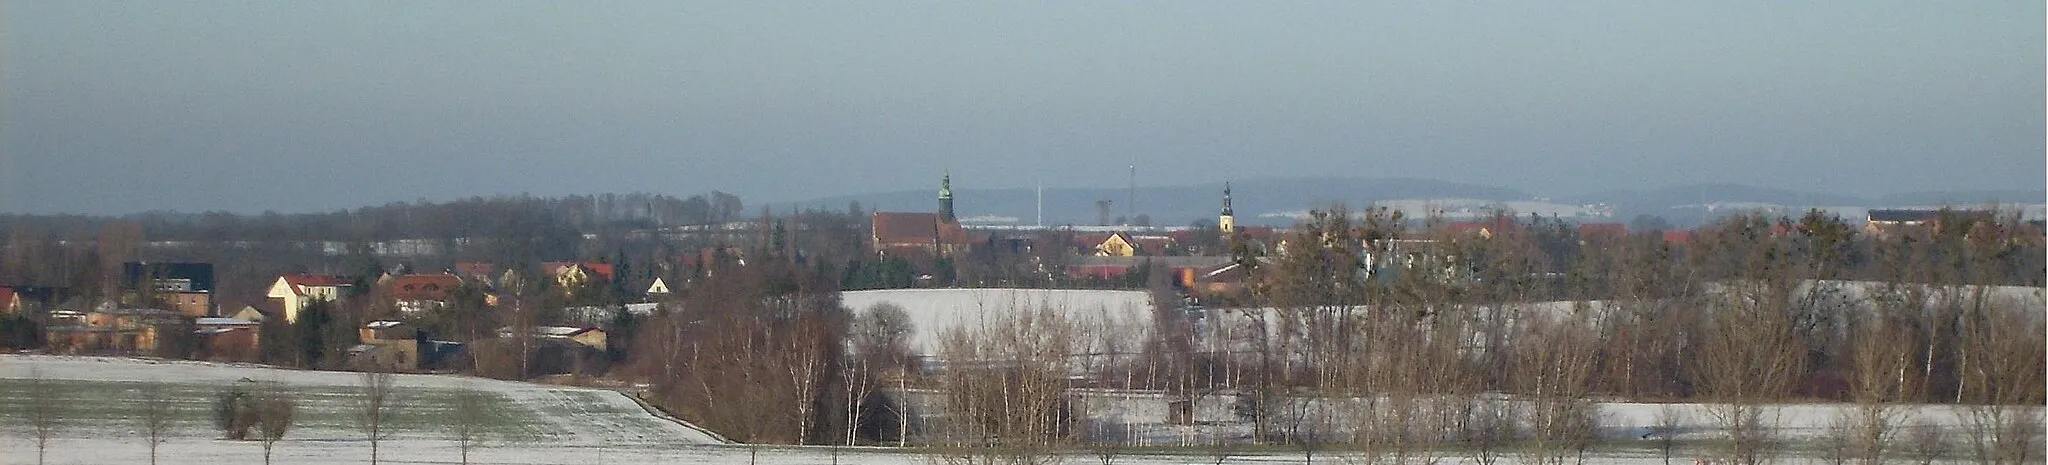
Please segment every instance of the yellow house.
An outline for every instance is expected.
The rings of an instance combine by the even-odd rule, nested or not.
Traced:
[[[1096,256],[1125,257],[1136,256],[1136,247],[1130,237],[1124,233],[1118,232],[1110,236],[1095,246]]]
[[[268,290],[266,296],[281,303],[279,310],[284,314],[287,323],[295,323],[300,311],[315,301],[338,301],[342,296],[341,290],[352,286],[347,280],[337,276],[313,275],[286,275],[280,277]]]

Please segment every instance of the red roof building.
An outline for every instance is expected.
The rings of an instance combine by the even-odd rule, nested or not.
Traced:
[[[388,285],[394,299],[401,301],[446,301],[453,290],[461,285],[462,281],[458,276],[442,274],[443,275],[405,275],[392,277]]]
[[[1130,239],[1134,241],[1139,255],[1152,256],[1156,256],[1167,255],[1171,253],[1176,244],[1175,240],[1168,236],[1157,236],[1147,235],[1145,236],[1132,236]]]
[[[458,262],[455,266],[455,274],[462,277],[466,277],[474,279],[479,278],[487,279],[495,276],[497,272],[495,265],[490,263],[478,262]]]
[[[348,278],[332,275],[285,275],[280,278],[292,287],[293,291],[305,296],[309,292],[309,288],[324,287],[345,287],[350,286],[354,283]]]
[[[872,215],[872,244],[876,251],[885,255],[919,251],[938,254],[951,254],[963,250],[973,242],[967,232],[956,222],[940,221],[940,215],[933,213],[877,212]]]

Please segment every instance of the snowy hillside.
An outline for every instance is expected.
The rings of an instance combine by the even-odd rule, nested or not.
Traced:
[[[178,402],[179,420],[191,425],[190,435],[217,435],[219,431],[208,431],[212,397],[238,382],[277,383],[301,399],[299,426],[292,431],[293,438],[337,440],[360,437],[353,423],[351,397],[360,382],[360,373],[290,370],[250,365],[99,357],[0,355],[0,399],[10,406],[26,402],[23,386],[33,377],[59,387],[60,401],[76,408],[75,415],[96,418],[120,418],[132,409],[136,390],[145,383],[164,383],[170,397]],[[399,436],[445,437],[447,401],[457,389],[473,389],[487,394],[499,436],[506,439],[542,441],[560,445],[718,443],[722,440],[695,428],[654,416],[622,393],[605,390],[513,382],[449,375],[398,374],[394,380],[397,405],[393,425]],[[103,431],[73,430],[75,435],[130,434],[126,424],[117,430]],[[9,422],[0,431],[19,434],[19,423]],[[13,418],[20,410],[8,409],[0,418]]]

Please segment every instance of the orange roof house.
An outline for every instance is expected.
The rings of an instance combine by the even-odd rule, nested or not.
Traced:
[[[463,280],[458,276],[447,274],[437,275],[409,275],[387,276],[378,283],[389,296],[401,314],[411,315],[445,306],[454,290],[463,284]]]
[[[394,276],[388,284],[394,298],[398,300],[417,300],[446,301],[454,289],[462,285],[462,281],[458,276],[442,274],[443,275],[412,275]]]

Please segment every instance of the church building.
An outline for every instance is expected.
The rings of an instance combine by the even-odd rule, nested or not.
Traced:
[[[875,212],[872,216],[872,247],[881,256],[915,257],[941,257],[964,253],[973,242],[970,236],[958,222],[954,209],[954,200],[950,185],[950,174],[943,175],[938,197],[938,210],[933,213],[901,212]]]

